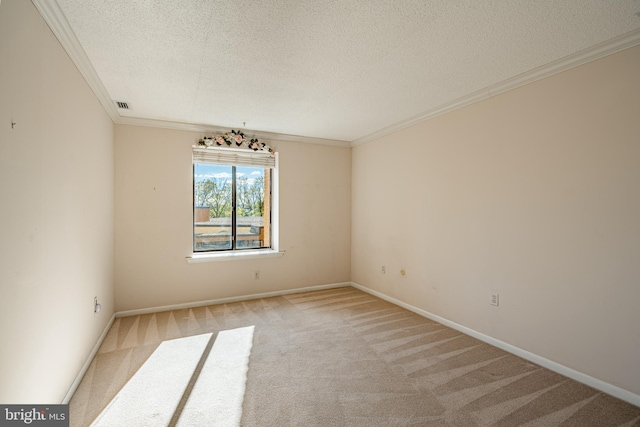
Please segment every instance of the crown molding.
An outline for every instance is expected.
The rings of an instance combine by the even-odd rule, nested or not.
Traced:
[[[353,147],[367,143],[423,121],[428,120],[525,85],[640,44],[640,29],[627,33],[501,82],[482,89],[409,118],[386,127],[350,142],[344,141],[256,131],[254,135],[259,138],[343,147]],[[63,13],[55,0],[31,0],[88,84],[113,122],[117,124],[154,127],[201,132],[223,133],[229,129],[208,125],[156,120],[121,116]]]
[[[120,117],[115,106],[108,93],[71,27],[56,1],[48,0],[32,0],[32,2],[39,12],[72,61],[94,93],[106,112],[115,123]]]
[[[143,126],[208,133],[223,133],[229,130],[226,128],[202,124],[176,122],[133,117],[121,116],[70,25],[59,6],[55,0],[31,0],[74,64],[86,81],[107,113],[115,124]],[[300,136],[285,134],[247,130],[247,132],[260,139],[287,141],[342,147],[351,147],[350,142],[346,141]]]
[[[168,121],[143,118],[120,116],[115,123],[120,125],[144,126],[149,127],[188,131],[209,134],[223,134],[229,131],[229,127],[224,127],[193,123]],[[309,144],[326,145],[347,148],[351,147],[351,142],[345,141],[310,137],[268,132],[249,129],[241,128],[242,131],[249,136],[272,141],[279,141],[300,142]]]
[[[490,86],[434,108],[403,121],[398,122],[351,142],[352,147],[367,143],[413,125],[453,111],[500,94],[551,76],[640,44],[640,29],[627,33],[560,59],[532,70]]]

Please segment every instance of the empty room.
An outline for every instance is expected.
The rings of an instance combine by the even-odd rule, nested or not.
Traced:
[[[640,3],[636,0],[503,1],[361,0],[102,0],[0,0],[0,425],[18,425],[137,426],[640,426]]]

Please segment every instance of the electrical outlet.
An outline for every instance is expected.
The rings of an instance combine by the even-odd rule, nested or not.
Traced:
[[[260,272],[258,271],[254,271],[253,279],[256,280],[258,280],[260,277]]]
[[[383,274],[386,274],[386,269],[385,265],[382,265],[381,269],[381,273]]]
[[[493,291],[490,295],[490,304],[495,306],[499,306],[499,294],[497,291]]]

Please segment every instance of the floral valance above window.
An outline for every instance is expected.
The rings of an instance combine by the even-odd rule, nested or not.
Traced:
[[[223,146],[241,148],[243,145],[248,148],[254,151],[259,151],[268,152],[272,154],[275,153],[273,149],[265,143],[261,142],[256,138],[247,139],[242,131],[232,130],[222,135],[214,136],[205,136],[198,141],[199,146],[208,147],[225,147]]]

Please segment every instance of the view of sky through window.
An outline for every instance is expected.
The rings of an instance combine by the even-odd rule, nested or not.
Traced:
[[[199,164],[195,164],[194,175],[195,182],[199,182],[211,179],[226,179],[231,180],[231,170],[230,166],[205,164],[197,163]],[[236,174],[237,178],[241,178],[246,177],[248,184],[252,184],[260,177],[264,178],[264,169],[252,167],[241,167]]]

